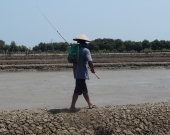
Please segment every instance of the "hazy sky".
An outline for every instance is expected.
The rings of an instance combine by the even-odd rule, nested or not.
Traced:
[[[156,39],[161,40],[170,40],[170,0],[0,0],[0,40],[4,40],[6,44],[10,44],[12,40],[15,41],[17,45],[24,45],[31,48],[41,42],[49,43],[50,42],[65,42],[46,20],[38,10],[36,7],[36,4],[39,8],[54,26],[68,42],[72,43],[75,41],[71,40],[82,33],[85,33],[90,40],[94,40],[98,38],[107,38],[127,40],[138,41],[142,41],[145,39],[152,41]]]

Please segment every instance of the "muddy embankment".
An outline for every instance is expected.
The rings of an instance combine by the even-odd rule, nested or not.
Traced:
[[[0,135],[24,135],[22,134],[30,135],[170,135],[170,103],[166,102],[161,102],[163,103],[147,104],[128,105],[116,106],[109,106],[97,108],[90,109],[86,108],[82,108],[77,112],[71,112],[67,109],[54,109],[50,110],[44,109],[30,110],[26,110],[6,111],[0,112]]]
[[[165,68],[169,68],[170,66],[170,54],[93,54],[92,57],[93,57],[93,61],[95,68],[102,69],[129,69],[148,68],[158,68],[162,67]],[[59,55],[55,54],[57,55],[29,55],[27,56],[13,55],[9,57],[1,56],[0,59],[0,71],[19,71],[30,70],[47,71],[68,70],[72,69],[72,64],[68,63],[67,60],[67,55]]]
[[[159,135],[170,135],[170,102],[151,103],[132,105],[108,106],[90,109],[86,108],[82,108],[77,112],[70,112],[69,109],[54,109],[50,110],[46,109],[26,110],[0,111],[0,135],[66,135]],[[125,69],[130,68],[134,69],[143,68],[170,68],[170,59],[169,54],[135,55],[128,54],[124,55],[120,54],[107,54],[99,55],[93,55],[93,60],[95,68],[104,69]],[[17,71],[38,70],[42,71],[61,70],[68,70],[72,68],[72,65],[68,63],[65,55],[46,55],[44,56],[34,55],[25,57],[21,56],[5,57],[1,57],[0,64],[0,71]]]

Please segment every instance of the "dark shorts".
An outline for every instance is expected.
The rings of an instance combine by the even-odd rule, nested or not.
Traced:
[[[83,93],[88,93],[87,87],[86,84],[85,79],[76,79],[76,84],[74,92],[75,93],[79,95],[81,95]]]

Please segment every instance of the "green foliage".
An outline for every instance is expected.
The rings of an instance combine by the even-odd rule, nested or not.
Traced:
[[[134,49],[134,43],[132,41],[128,40],[129,41],[125,41],[124,44],[126,48],[127,53],[128,52]]]
[[[149,41],[145,39],[145,40],[142,41],[142,46],[143,50],[146,48],[150,48],[151,45]]]
[[[14,41],[12,41],[10,46],[8,50],[9,52],[14,53],[15,53],[19,50],[18,47]]]
[[[2,40],[0,40],[0,49],[2,52],[4,45],[5,47],[5,42]]]
[[[163,48],[166,47],[167,47],[168,50],[169,48],[168,49],[169,45],[168,42],[161,40],[163,41],[158,41],[157,39],[152,42],[151,43],[151,49],[155,51],[156,50],[160,50],[161,52]]]
[[[97,43],[94,41],[93,41],[88,44],[88,48],[94,52],[98,52],[99,51],[99,47]]]
[[[165,47],[166,49],[170,49],[170,41],[166,41],[165,43]]]
[[[11,47],[8,45],[4,45],[3,49],[6,54],[9,49]]]
[[[137,52],[141,52],[142,48],[142,42],[134,42],[134,50]]]
[[[33,51],[37,52],[41,49],[40,48],[37,44],[34,48],[33,46]]]
[[[123,41],[120,39],[102,38],[104,39],[98,38],[88,43],[88,48],[89,48],[91,52],[108,53],[117,53],[122,52],[120,53],[127,52],[132,53],[136,52],[140,53],[141,52],[145,53],[158,52],[169,52],[170,48],[170,41],[160,40],[161,41],[157,40],[157,39],[151,42],[150,42],[147,40],[146,39],[141,42],[136,42],[128,40],[127,41]],[[6,45],[5,42],[6,41],[0,40],[0,50],[1,54],[3,52],[8,53],[6,52],[13,53],[21,52],[30,53],[33,51],[35,53],[43,52],[41,53],[50,53],[55,52],[60,53],[67,52],[68,45],[64,42],[62,42],[56,43],[58,42],[50,43],[43,43],[41,42],[33,47],[32,50],[27,48],[26,46],[22,45],[17,46],[15,42],[13,40],[10,45]]]
[[[20,52],[26,52],[28,49],[26,46],[22,45],[18,47]]]
[[[145,48],[144,51],[145,54],[148,54],[153,52],[153,50],[149,48]]]
[[[116,39],[115,42],[115,50],[123,52],[122,48],[123,49],[124,49],[123,42],[121,39]]]

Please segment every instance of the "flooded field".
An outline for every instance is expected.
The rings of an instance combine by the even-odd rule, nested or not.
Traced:
[[[87,80],[87,83],[90,96],[92,102],[98,106],[115,105],[136,104],[140,103],[157,102],[170,101],[170,89],[170,70],[164,69],[142,69],[138,70],[97,70],[96,72],[101,79],[97,79],[96,76],[90,73],[90,80]],[[23,109],[46,108],[50,109],[61,108],[69,108],[75,84],[72,71],[42,72],[38,72],[4,72],[0,73],[0,110],[10,110]],[[77,102],[77,107],[83,107],[87,105],[83,97],[84,96],[80,96]]]

